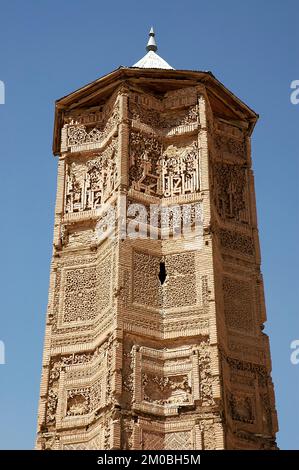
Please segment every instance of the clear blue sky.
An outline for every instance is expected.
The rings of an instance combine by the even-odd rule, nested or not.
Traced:
[[[299,78],[298,59],[298,0],[256,0],[212,0],[205,2],[198,0],[97,1],[93,0],[35,1],[0,0],[0,79],[6,83],[6,104],[0,106],[1,201],[1,299],[0,338],[6,345],[6,365],[0,365],[0,449],[28,449],[34,446],[42,351],[52,237],[57,160],[51,154],[54,100],[72,91],[122,65],[131,65],[143,56],[148,29],[152,23],[156,30],[160,54],[175,68],[184,69],[210,70],[229,88],[262,116],[253,136],[253,157],[268,318],[266,332],[270,334],[274,379],[280,427],[278,442],[282,449],[299,448],[298,366],[290,363],[290,341],[299,339],[298,310],[298,248],[299,208],[298,125],[299,107],[290,103],[290,82]]]

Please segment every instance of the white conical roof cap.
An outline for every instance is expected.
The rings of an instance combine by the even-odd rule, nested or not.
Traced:
[[[156,45],[155,34],[152,26],[149,33],[149,37],[146,49],[148,51],[146,55],[133,65],[133,67],[144,68],[148,68],[169,69],[173,69],[165,60],[156,53],[157,49],[157,43]]]

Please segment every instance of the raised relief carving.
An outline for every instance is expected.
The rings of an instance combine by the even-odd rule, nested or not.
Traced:
[[[199,153],[196,141],[181,147],[170,145],[162,151],[162,145],[158,138],[152,135],[148,136],[139,132],[131,132],[130,139],[130,182],[133,189],[149,194],[167,197],[189,194],[200,190],[200,176]]]
[[[88,162],[87,167],[86,179],[85,186],[85,206],[86,210],[91,209],[98,209],[101,205],[102,199],[104,199],[104,195],[105,191],[110,190],[111,176],[113,179],[113,172],[107,179],[107,173],[103,171],[102,162],[98,161]],[[109,184],[105,187],[105,181]],[[113,165],[109,164],[108,166],[110,167]]]
[[[67,133],[67,143],[66,141],[67,148],[73,152],[94,149],[100,147],[105,140],[116,127],[120,121],[119,103],[116,100],[116,104],[112,107],[110,103],[103,112],[88,113],[84,113],[77,115],[66,117],[66,123],[64,128]],[[97,124],[96,127],[91,127],[96,120]]]
[[[246,199],[246,174],[247,170],[245,166],[216,162],[213,167],[214,179],[214,198],[216,207],[219,214],[222,218],[240,222],[247,223],[248,219]]]
[[[130,166],[129,175],[130,183],[135,190],[149,194],[156,194],[158,181],[157,164],[161,155],[162,145],[158,138],[153,135],[146,135],[139,132],[131,132],[130,137]]]
[[[274,433],[272,418],[273,403],[272,405],[269,398],[272,384],[269,372],[265,366],[260,364],[243,360],[222,356],[229,366],[230,376],[230,381],[233,386],[233,390],[227,393],[227,397],[228,411],[233,420],[237,423],[247,424],[255,426],[255,434],[251,434],[246,432],[243,425],[242,430],[237,427],[234,432],[235,436],[242,440],[247,440],[253,443],[258,448],[275,448],[275,440],[270,436]],[[264,434],[264,439],[256,436]],[[260,397],[256,402],[256,396]],[[258,390],[258,395],[255,394]],[[257,419],[260,416],[261,420]]]
[[[246,159],[246,153],[245,148],[244,139],[240,140],[235,138],[231,136],[220,134],[216,134],[214,142],[215,142],[215,147],[217,152],[220,157],[226,157],[230,156],[235,157],[242,159]]]
[[[243,254],[249,256],[253,256],[255,252],[254,247],[254,242],[252,237],[246,235],[235,231],[233,232],[225,229],[221,229],[218,233],[221,245],[223,248],[235,251]]]
[[[75,212],[83,210],[83,189],[81,183],[77,178],[73,172],[73,167],[69,165],[68,170],[66,189],[66,203],[65,212]]]
[[[133,302],[140,304],[148,305],[155,308],[177,308],[196,304],[197,300],[195,270],[195,256],[194,252],[189,252],[163,256],[165,257],[151,255],[135,251],[133,258]],[[165,278],[163,283],[159,276],[162,262],[165,266]]]
[[[139,97],[140,96],[132,94],[129,100],[129,106],[130,118],[138,123],[142,123],[152,127],[153,128],[160,128],[160,112],[156,109],[150,108],[143,105],[134,100],[135,97],[137,101]],[[158,102],[156,107],[160,107],[160,102]]]
[[[230,413],[233,420],[238,421],[243,423],[252,424],[254,423],[254,409],[251,397],[243,394],[231,393],[230,392],[228,400]]]
[[[70,417],[70,416],[74,417],[75,416],[86,415],[92,412],[97,409],[102,402],[102,383],[101,385],[102,379],[91,386],[67,390],[67,403],[66,416]]]
[[[229,357],[225,357],[223,354],[223,358],[228,364],[232,373],[237,373],[241,372],[246,371],[252,374],[258,380],[258,384],[263,387],[267,386],[268,381],[269,377],[269,373],[264,365],[262,365]]]
[[[90,354],[78,354],[74,355],[63,356],[58,358],[53,358],[50,363],[49,378],[49,387],[47,397],[47,399],[45,425],[54,425],[56,421],[56,416],[58,400],[59,390],[59,382],[61,371],[66,365],[73,364],[83,364],[89,362],[93,356]]]
[[[205,312],[207,313],[209,309],[210,291],[209,292],[208,281],[208,277],[207,275],[203,275],[201,278],[202,286],[202,304]]]
[[[163,308],[177,308],[187,306],[195,305],[197,302],[196,277],[195,272],[195,252],[187,252],[164,256],[166,275],[165,283],[161,287],[162,293]]]
[[[243,358],[247,358],[247,360],[251,360],[253,362],[264,364],[266,361],[266,357],[264,348],[262,346],[258,346],[256,343],[252,344],[248,344],[243,340],[238,340],[235,338],[231,338],[228,342],[228,346],[231,354],[237,357]]]
[[[65,443],[63,446],[63,450],[79,450],[83,451],[88,450],[97,450],[102,448],[102,429],[100,433],[100,434],[86,441],[82,442],[76,442],[76,434],[75,436],[71,436],[68,438],[73,440],[69,443]]]
[[[150,108],[134,101],[133,96],[129,103],[130,116],[133,122],[133,127],[138,127],[138,124],[144,124],[150,127],[159,135],[172,135],[180,132],[181,131],[194,130],[198,122],[198,106],[196,105],[181,110],[177,110],[174,112],[162,112],[156,109]],[[163,102],[158,104],[158,107],[163,108]]]
[[[191,391],[190,378],[186,375],[169,376],[165,377],[144,373],[142,377],[144,396],[145,401],[160,405],[173,404],[182,404],[191,403]]]
[[[260,396],[260,400],[262,411],[262,422],[263,428],[265,432],[271,434],[273,429],[272,415],[272,411],[273,403],[271,407],[271,403],[268,390],[266,391],[261,391]]]
[[[148,234],[146,227],[146,223],[150,229],[150,236],[153,229],[157,239],[167,239],[173,236],[178,236],[192,233],[196,235],[202,234],[203,228],[203,219],[202,202],[179,204],[168,204],[170,205],[156,204],[140,203],[135,200],[127,198],[127,234],[136,236],[136,238],[145,238]],[[138,229],[138,233],[134,233],[134,229]]]
[[[65,213],[71,213],[97,209],[107,200],[116,188],[117,180],[116,147],[115,139],[103,152],[91,160],[75,160],[71,163],[67,165],[66,192],[65,201]]]
[[[183,126],[187,126],[198,122],[198,105],[193,105],[193,106],[186,108],[182,110],[177,110],[171,113],[169,112],[164,114],[163,119],[161,123],[161,128],[169,129],[178,127]]]
[[[252,288],[250,282],[226,276],[223,279],[224,310],[226,324],[228,328],[251,334],[255,332],[254,315],[254,305],[253,301],[254,297]]]
[[[113,202],[112,204],[109,204],[107,209],[101,212],[101,216],[97,218],[97,222],[95,230],[96,234],[96,242],[102,239],[107,238],[107,236],[115,236],[115,231],[117,224],[117,203]]]
[[[97,240],[96,233],[94,229],[94,223],[90,227],[86,222],[86,225],[82,225],[78,224],[74,225],[63,225],[64,229],[61,233],[61,246],[67,247],[73,249],[82,248],[93,245]]]
[[[192,405],[196,402],[202,407],[213,406],[214,402],[212,390],[212,382],[209,345],[207,341],[202,341],[199,345],[193,346],[161,350],[145,347],[137,347],[133,345],[130,352],[127,352],[123,379],[128,399],[132,401],[134,407],[148,413],[160,415],[174,415],[178,413],[178,407]]]
[[[63,433],[61,440],[61,445],[60,449],[65,450],[96,450],[103,449],[108,450],[112,448],[113,444],[113,439],[118,432],[118,430],[115,421],[111,419],[109,415],[99,420],[93,425],[89,426],[85,429],[84,427],[79,430],[79,432],[75,432],[72,429],[69,434]]]
[[[124,348],[124,352],[123,373],[122,371],[123,379],[123,395],[126,406],[130,407],[133,400],[134,388],[134,370],[136,362],[136,348],[129,343],[125,341]]]
[[[162,450],[165,448],[164,445],[164,433],[160,432],[147,431],[143,431],[142,434],[142,449],[145,450],[149,450],[147,449],[154,450]]]
[[[163,447],[167,450],[189,450],[193,449],[191,437],[191,432],[189,431],[179,431],[177,432],[170,432],[165,434],[165,447]]]
[[[58,398],[58,390],[53,388],[50,388],[48,392],[47,400],[46,421],[47,424],[55,424],[56,418],[56,414]]]
[[[90,388],[84,388],[80,389],[69,390],[67,393],[67,416],[76,416],[81,415],[88,414],[89,410],[89,400]]]
[[[164,432],[144,431],[142,433],[142,449],[145,450],[190,450],[193,448],[192,444],[191,435],[191,431]]]
[[[200,187],[199,151],[198,153],[197,143],[195,141],[190,145],[188,145],[181,148],[173,145],[168,146],[164,151],[158,163],[160,176],[161,192],[164,197],[183,195],[199,191]]]
[[[94,356],[98,355],[100,349],[99,348],[93,353],[84,353],[72,354],[64,356],[59,356],[59,358],[54,358],[51,360],[49,378],[49,384],[55,383],[60,377],[60,373],[62,369],[66,366],[71,365],[77,365],[89,363]]]
[[[256,281],[255,240],[248,228],[252,201],[249,197],[246,124],[236,120],[235,126],[222,122],[229,114],[204,84],[163,93],[164,86],[154,85],[155,93],[146,92],[145,78],[131,85],[127,78],[125,96],[115,93],[105,105],[96,95],[89,98],[94,108],[79,108],[85,100],[63,109],[61,157],[65,165],[64,196],[63,214],[58,213],[56,218],[55,245],[49,302],[48,331],[44,379],[41,404],[39,437],[41,448],[71,450],[108,449],[140,449],[163,450],[218,449],[243,443],[243,448],[269,446],[275,425],[273,417],[275,407],[271,393],[266,336],[260,334],[259,292]],[[109,237],[101,238],[122,214],[118,210],[118,189],[127,194],[128,224],[135,220],[134,205],[137,201],[148,208],[155,205],[157,213],[146,212],[144,225],[149,236],[151,227],[157,227],[157,239],[152,242]],[[222,256],[215,257],[206,226],[206,247],[203,253],[192,243],[193,233],[182,242],[174,236],[189,221],[192,228],[201,217],[203,204],[209,213],[211,204],[214,233]],[[165,227],[174,227],[169,241],[163,235]],[[216,325],[221,334],[214,336],[215,316],[220,315]],[[201,174],[201,167],[208,159],[210,167]],[[201,176],[204,180],[204,190],[201,194]],[[177,205],[182,210],[178,213],[172,210]],[[227,334],[220,331],[223,325],[227,327]],[[177,80],[172,89],[184,82]],[[171,209],[169,214],[163,213],[165,207]]]
[[[97,280],[96,269],[94,266],[89,268],[79,268],[66,270],[65,277],[65,289],[63,305],[64,311],[63,320],[64,322],[77,321],[85,321],[95,318],[97,311]]]
[[[108,254],[98,262],[97,273],[98,297],[98,309],[103,313],[111,306],[112,300],[112,288],[114,280],[114,273],[113,256],[111,252]]]
[[[54,295],[54,301],[53,310],[51,313],[51,321],[55,332],[57,328],[72,326],[72,322],[90,322],[98,316],[103,315],[112,304],[112,290],[113,276],[112,271],[113,265],[112,261],[113,257],[112,251],[109,251],[105,256],[101,257],[98,261],[94,259],[94,264],[86,266],[77,256],[69,265],[65,265],[65,261],[57,268]],[[83,261],[90,261],[90,257]]]
[[[203,438],[203,449],[206,450],[214,450],[217,448],[216,439],[216,427],[215,423],[213,419],[209,419],[207,420],[202,420],[201,422],[201,426]]]
[[[122,422],[122,432],[121,437],[123,445],[123,449],[126,450],[134,450],[133,433],[134,423],[132,420],[128,419],[123,419]]]
[[[197,141],[188,137],[186,141],[179,144],[167,144],[167,137],[184,134],[193,135],[199,124],[199,115],[196,89],[188,88],[167,93],[165,97],[159,100],[149,95],[140,95],[132,93],[129,99],[129,111],[132,122],[132,129],[130,135],[130,183],[133,189],[150,194],[167,197],[183,195],[198,191],[200,187],[199,160],[199,152],[197,146]]]
[[[100,408],[114,402],[114,391],[111,386],[111,381],[114,373],[112,361],[116,352],[117,342],[110,337],[102,345],[97,347],[93,352],[72,354],[53,357],[50,362],[49,379],[49,389],[47,402],[45,426],[50,426],[55,425],[58,402],[63,403],[64,413],[64,418],[63,425],[68,427],[73,426],[69,420],[71,418],[89,417],[89,422],[96,418],[96,414]],[[63,383],[64,385],[62,393],[60,383],[62,371],[64,372],[63,377]]]
[[[162,301],[160,283],[158,275],[160,267],[160,257],[151,255],[137,251],[134,251],[133,258],[133,302],[151,306],[154,308],[160,308]]]

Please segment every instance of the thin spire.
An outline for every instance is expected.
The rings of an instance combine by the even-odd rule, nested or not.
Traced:
[[[155,38],[155,32],[152,26],[149,32],[149,37],[148,42],[146,48],[147,52],[145,56],[132,66],[134,67],[142,68],[155,69],[153,68],[160,69],[174,69],[167,62],[156,53],[157,49],[157,46]]]
[[[147,51],[152,51],[156,52],[158,48],[157,47],[156,41],[155,38],[155,33],[153,28],[152,26],[149,33],[149,37],[148,42],[146,48]]]

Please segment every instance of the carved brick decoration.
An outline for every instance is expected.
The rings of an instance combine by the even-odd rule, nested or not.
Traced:
[[[158,161],[160,157],[162,148],[159,139],[152,135],[145,135],[139,132],[132,132],[130,135],[130,181],[132,188],[150,194],[157,194],[158,174]]]
[[[156,308],[165,309],[175,307],[175,308],[195,305],[197,300],[194,252],[184,253],[162,256],[156,256],[134,251],[133,264],[133,301],[137,303]],[[160,263],[165,262],[166,276],[165,282],[162,285],[159,277]]]
[[[161,307],[162,299],[161,287],[158,276],[160,265],[160,257],[147,254],[135,251],[133,259],[133,301],[142,304],[154,307]]]
[[[244,140],[239,140],[229,136],[225,135],[217,134],[215,138],[215,146],[219,155],[225,157],[230,156],[239,158],[244,159],[246,158]]]
[[[190,432],[183,432],[167,433],[143,432],[143,449],[162,450],[166,449],[169,450],[191,450],[191,439]]]
[[[66,132],[66,150],[68,149],[73,152],[92,149],[101,147],[110,134],[118,124],[120,119],[119,106],[118,99],[113,104],[113,97],[106,105],[104,109],[89,113],[88,112],[69,114],[69,116],[65,118],[65,125],[62,131]]]
[[[102,441],[101,436],[98,436],[86,442],[82,442],[76,443],[76,442],[63,445],[63,450],[84,450],[82,451],[89,450],[96,450],[102,447]]]
[[[168,424],[164,424],[153,420],[150,425],[146,420],[142,419],[133,429],[133,434],[138,435],[139,441],[138,449],[165,450],[163,449],[172,450],[183,450],[202,449],[202,434],[198,425],[191,421],[193,420],[179,422],[177,421],[173,421]]]
[[[229,406],[232,419],[240,422],[254,424],[254,410],[252,400],[252,398],[248,396],[231,394],[229,401]]]
[[[196,142],[194,142],[188,146],[184,145],[183,149],[173,145],[168,146],[163,153],[161,158],[159,161],[159,169],[161,176],[161,192],[165,198],[166,197],[178,195],[182,195],[199,191],[200,187],[200,179],[199,156]]]
[[[233,329],[249,333],[254,333],[254,296],[251,284],[247,281],[237,279],[225,276],[223,280],[224,306],[224,310],[227,327]]]
[[[89,268],[79,268],[66,270],[65,277],[65,295],[63,301],[64,312],[63,313],[63,322],[90,320],[96,316],[96,272],[93,266]]]
[[[258,116],[208,73],[123,67],[59,100],[56,107],[53,149],[59,159],[53,247],[38,419],[37,450],[97,450],[102,449],[159,450],[274,449],[277,426],[268,337],[262,331],[266,317],[260,263],[253,180],[250,152],[250,136]]]
[[[159,450],[164,449],[164,433],[147,432],[143,432],[143,449],[148,449]]]
[[[117,169],[115,156],[116,148],[116,140],[113,140],[100,154],[89,160],[83,159],[69,161],[67,167],[65,213],[71,213],[89,210],[98,209],[111,195],[115,189],[117,184]]]
[[[186,253],[182,253],[165,256],[165,264],[167,277],[163,285],[164,289],[163,298],[163,304],[165,308],[170,307],[182,307],[195,305],[197,300],[195,270],[195,256],[194,252],[188,252]]]
[[[108,309],[112,302],[112,253],[110,252],[105,256],[100,258],[96,264],[80,265],[64,265],[57,267],[56,276],[56,284],[54,290],[53,321],[58,327],[71,326],[73,322],[89,322],[93,320]],[[77,263],[75,258],[74,263]]]
[[[246,167],[229,163],[217,163],[214,164],[214,177],[215,203],[218,213],[223,219],[234,220],[240,222],[247,222],[246,182]]]
[[[165,438],[165,449],[176,450],[188,450],[192,449],[191,442],[191,433],[189,432],[177,432],[173,433],[166,433]]]
[[[237,252],[243,255],[252,256],[255,254],[254,247],[254,243],[253,238],[245,234],[222,229],[219,231],[219,235],[221,246],[225,249],[232,250]]]

